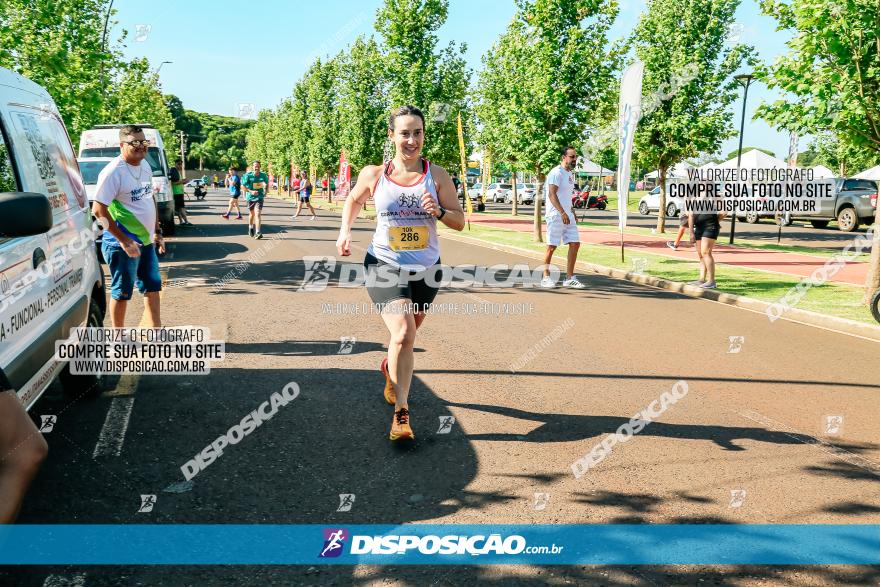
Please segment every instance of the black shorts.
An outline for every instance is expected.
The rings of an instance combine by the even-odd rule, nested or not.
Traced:
[[[421,272],[415,272],[403,270],[378,259],[368,252],[364,260],[367,290],[372,302],[381,307],[395,300],[408,299],[413,303],[415,312],[425,312],[437,295],[440,283],[443,277],[439,258],[434,265]],[[382,275],[377,279],[380,267]],[[386,279],[390,275],[397,279]]]
[[[263,209],[263,198],[253,200],[248,200],[248,210],[252,210],[256,209],[261,210]]]
[[[720,233],[720,222],[716,219],[706,220],[695,220],[694,225],[694,239],[698,241],[704,238],[717,240]]]
[[[174,205],[176,209],[180,209],[185,208],[184,194],[173,194]]]

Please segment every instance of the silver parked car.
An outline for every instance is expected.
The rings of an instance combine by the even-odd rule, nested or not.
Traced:
[[[535,197],[537,190],[537,184],[533,183],[516,183],[517,193],[517,199],[519,204],[524,204],[529,205],[534,204]],[[504,199],[505,203],[512,204],[513,190],[510,189],[505,192]]]
[[[512,188],[512,184],[504,183],[492,183],[487,188],[485,198],[487,202],[491,201],[497,203],[505,201],[505,192]]]

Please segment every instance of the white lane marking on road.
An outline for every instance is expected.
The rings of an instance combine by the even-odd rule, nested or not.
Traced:
[[[112,401],[93,453],[93,458],[105,456],[120,456],[135,398],[132,396],[127,397],[114,397]]]
[[[85,573],[78,573],[71,576],[51,575],[47,576],[43,584],[43,587],[65,587],[69,586],[78,587],[84,587],[86,575]]]

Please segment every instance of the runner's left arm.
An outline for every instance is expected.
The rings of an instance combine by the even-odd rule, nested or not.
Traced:
[[[447,210],[440,222],[453,229],[459,231],[463,230],[465,223],[465,216],[458,198],[455,186],[450,176],[446,170],[441,167],[432,165],[431,173],[434,178],[438,196],[439,205]],[[426,209],[432,213],[435,217],[441,214],[440,209],[432,210],[431,204],[434,200],[427,192],[423,197],[423,207],[428,206]],[[425,196],[429,196],[431,202],[426,201]]]

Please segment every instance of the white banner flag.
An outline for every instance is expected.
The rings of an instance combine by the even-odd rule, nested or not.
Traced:
[[[619,228],[622,233],[626,225],[629,188],[631,171],[630,167],[636,126],[641,116],[641,100],[644,63],[640,61],[636,61],[627,68],[622,77],[620,93],[618,167],[618,198]]]

